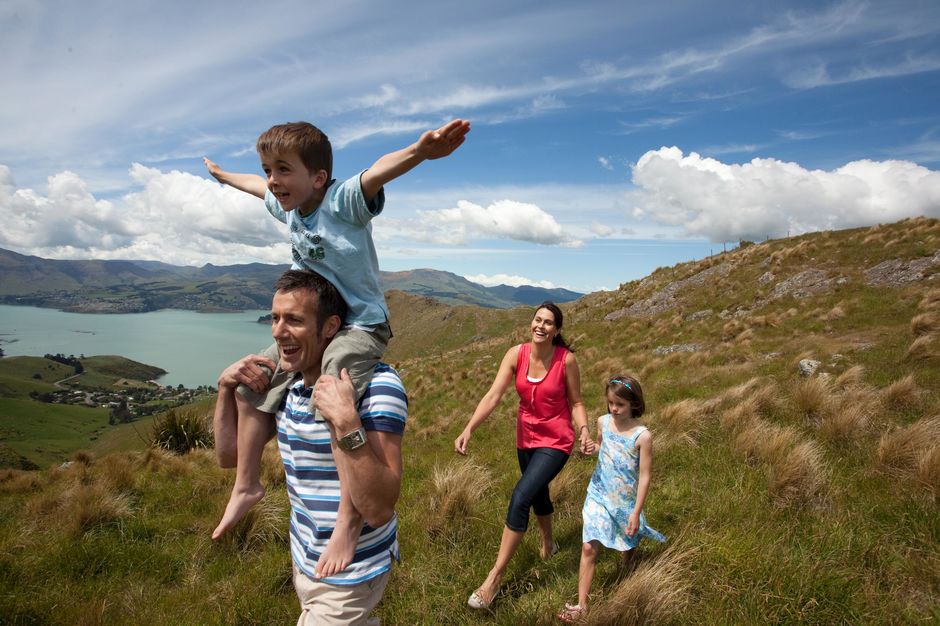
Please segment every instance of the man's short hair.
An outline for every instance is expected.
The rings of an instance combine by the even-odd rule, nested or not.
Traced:
[[[273,155],[284,154],[289,152],[297,154],[309,172],[313,173],[322,169],[326,171],[328,180],[332,178],[332,150],[330,142],[326,134],[313,125],[307,122],[294,122],[274,126],[260,135],[256,143],[256,149],[259,155]]]
[[[330,316],[337,315],[343,322],[347,316],[348,307],[345,301],[333,284],[317,273],[306,270],[295,270],[291,269],[282,274],[274,285],[275,292],[281,291],[288,292],[303,289],[309,290],[317,295],[318,305],[316,315],[318,330],[322,330],[324,324]]]

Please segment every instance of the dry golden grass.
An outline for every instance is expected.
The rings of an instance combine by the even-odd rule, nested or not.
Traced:
[[[268,488],[275,486],[285,485],[286,480],[284,466],[276,442],[272,442],[265,446],[262,454],[260,478],[263,484]]]
[[[911,321],[911,331],[914,336],[922,336],[937,332],[940,328],[940,315],[931,312],[916,315]]]
[[[846,314],[844,309],[841,305],[836,305],[822,317],[826,321],[833,321],[838,320],[844,318]]]
[[[136,483],[137,467],[132,455],[115,453],[105,456],[96,463],[96,473],[100,482],[108,489],[114,492],[121,492],[133,489]]]
[[[938,349],[937,342],[932,334],[917,337],[912,343],[908,349],[906,355],[908,358],[916,360],[925,360],[934,358],[940,356]]]
[[[861,365],[855,365],[846,370],[836,377],[834,384],[837,388],[844,389],[851,386],[857,386],[861,384],[864,376],[864,367]]]
[[[835,400],[832,388],[827,380],[819,376],[814,376],[809,378],[802,379],[793,386],[791,394],[794,405],[805,419],[812,422],[822,419],[831,409]]]
[[[692,550],[672,546],[651,560],[640,563],[608,596],[595,603],[587,616],[586,623],[595,626],[630,626],[642,624],[653,624],[673,620],[683,613],[690,601],[692,573],[689,568],[694,555]]]
[[[883,435],[880,440],[876,455],[878,460],[886,469],[904,472],[913,472],[917,470],[923,456],[936,446],[940,438],[940,415],[921,419],[907,426],[896,429]]]
[[[96,527],[113,523],[127,517],[131,514],[130,500],[124,495],[109,491],[102,483],[78,484],[68,489],[62,494],[59,510],[55,515],[71,537],[77,538]]]
[[[242,549],[249,550],[261,547],[269,543],[286,543],[288,530],[289,506],[285,490],[269,490],[264,498],[249,510],[232,531],[232,538]]]
[[[735,337],[734,342],[740,344],[745,344],[749,342],[753,339],[755,334],[752,328],[746,328]]]
[[[822,419],[820,427],[820,435],[825,440],[836,443],[848,443],[857,442],[866,435],[869,430],[869,412],[864,405],[854,404],[845,404],[835,411],[827,415]]]
[[[743,427],[734,439],[733,444],[734,452],[748,461],[753,462],[774,463],[786,455],[789,449],[795,445],[799,438],[799,434],[793,427],[782,427],[770,424],[765,421],[757,419]]]
[[[44,476],[41,472],[10,469],[0,470],[0,493],[21,493],[25,492],[36,491],[44,487],[46,483]]]
[[[896,410],[910,408],[918,405],[922,394],[916,383],[912,374],[910,374],[905,377],[896,381],[887,387],[881,390],[880,395],[881,404],[884,408]]]
[[[932,447],[923,454],[918,464],[917,473],[918,480],[926,487],[936,494],[940,494],[940,443]]]
[[[658,430],[674,436],[687,436],[695,439],[709,416],[713,414],[718,402],[714,401],[706,401],[695,399],[688,399],[669,404],[664,407],[654,415],[650,417],[650,421],[655,424]]]
[[[784,454],[776,454],[768,465],[768,488],[774,503],[780,506],[802,505],[812,503],[820,494],[825,484],[828,471],[824,460],[824,456],[816,441],[806,440],[795,445]]]
[[[936,310],[940,310],[940,288],[927,291],[922,298],[918,305],[918,310],[931,311]]]
[[[461,459],[442,466],[437,465],[433,468],[431,497],[428,509],[429,517],[427,524],[428,532],[438,535],[454,523],[473,514],[482,500],[486,487],[491,482],[489,470],[466,459]]]

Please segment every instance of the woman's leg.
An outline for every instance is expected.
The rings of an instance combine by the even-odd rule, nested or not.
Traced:
[[[514,553],[523,539],[525,533],[513,530],[504,526],[497,558],[493,567],[477,592],[487,605],[491,602],[498,592],[502,577]]]
[[[523,466],[523,452],[525,457],[524,478],[528,475],[527,488],[531,494],[529,501],[535,513],[539,525],[540,537],[540,552],[543,559],[547,559],[551,557],[555,547],[552,530],[552,514],[554,510],[550,495],[549,484],[564,466],[569,457],[564,452],[554,449],[543,448],[531,450],[520,451],[520,466]]]

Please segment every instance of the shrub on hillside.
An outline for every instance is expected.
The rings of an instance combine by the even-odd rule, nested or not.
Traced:
[[[171,410],[154,420],[150,446],[181,454],[197,448],[208,448],[214,446],[213,433],[206,415],[190,410],[184,411]]]

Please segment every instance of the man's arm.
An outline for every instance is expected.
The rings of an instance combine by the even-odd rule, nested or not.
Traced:
[[[219,182],[255,196],[264,200],[267,189],[267,181],[262,177],[255,174],[247,174],[233,173],[224,171],[216,164],[204,156],[204,163],[209,173]]]
[[[368,432],[367,444],[351,451],[339,449],[335,440],[362,426],[355,400],[355,393],[346,369],[341,372],[341,379],[326,375],[321,376],[315,387],[314,398],[317,406],[333,432],[333,454],[341,482],[347,491],[354,507],[371,527],[378,527],[388,522],[394,516],[394,507],[399,497],[402,475],[401,435],[373,430]]]
[[[274,371],[277,365],[271,360],[259,355],[249,355],[232,364],[221,373],[218,380],[218,395],[213,417],[213,428],[217,461],[221,467],[228,468],[235,467],[237,460],[237,419],[238,415],[236,389],[239,384],[244,384],[256,392],[261,393],[268,387],[268,376],[258,365],[264,365]]]
[[[436,130],[429,130],[422,134],[418,141],[405,148],[385,155],[378,159],[360,178],[363,193],[367,202],[371,201],[385,184],[406,173],[424,161],[442,158],[451,154],[463,143],[470,128],[470,121],[456,119]]]

